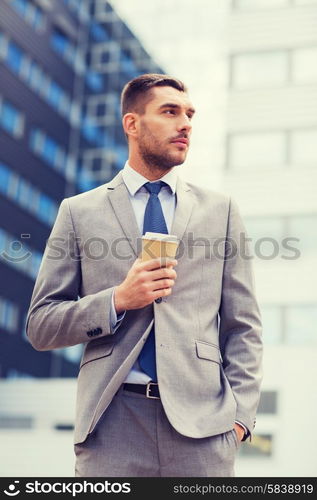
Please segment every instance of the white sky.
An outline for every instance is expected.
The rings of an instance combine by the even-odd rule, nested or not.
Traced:
[[[112,4],[120,16],[128,25],[158,64],[168,73],[183,80],[189,89],[190,97],[197,111],[193,123],[193,133],[190,150],[186,163],[178,168],[180,173],[186,180],[215,189],[219,188],[224,156],[224,134],[226,123],[227,54],[226,53],[228,0],[112,0]]]

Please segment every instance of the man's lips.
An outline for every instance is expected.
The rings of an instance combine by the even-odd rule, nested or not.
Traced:
[[[188,145],[189,144],[189,140],[186,138],[182,137],[180,138],[176,138],[171,141],[172,143]]]

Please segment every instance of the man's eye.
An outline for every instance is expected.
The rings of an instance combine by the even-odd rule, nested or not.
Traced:
[[[175,111],[173,110],[165,110],[165,113],[170,114],[175,114]]]

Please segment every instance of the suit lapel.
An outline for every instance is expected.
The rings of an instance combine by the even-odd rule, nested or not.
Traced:
[[[140,249],[138,246],[138,241],[141,237],[140,233],[129,196],[128,191],[123,180],[121,172],[110,182],[107,185],[108,195],[111,204],[119,223],[135,254],[137,256]],[[176,208],[171,230],[171,234],[176,235],[181,240],[188,224],[193,209],[194,203],[189,186],[182,180],[178,177],[176,191],[176,195],[177,199]]]
[[[171,230],[171,234],[175,235],[181,240],[188,224],[194,205],[194,201],[189,186],[184,182],[179,177],[177,181],[176,194],[177,200],[175,214]]]
[[[130,199],[128,191],[123,180],[121,172],[109,183],[107,185],[109,199],[116,216],[123,231],[128,240],[130,245],[137,257],[138,255],[138,241],[141,237]]]

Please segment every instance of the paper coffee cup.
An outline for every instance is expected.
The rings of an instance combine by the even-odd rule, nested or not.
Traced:
[[[177,236],[168,234],[158,233],[146,232],[142,239],[142,247],[141,260],[144,261],[150,260],[156,258],[175,258],[175,257],[179,242]]]

